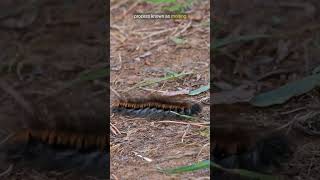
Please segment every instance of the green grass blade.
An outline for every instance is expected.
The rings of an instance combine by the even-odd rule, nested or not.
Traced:
[[[208,169],[210,166],[210,161],[208,160],[203,160],[205,161],[198,162],[191,165],[185,166],[181,166],[176,168],[162,169],[158,169],[162,172],[169,174],[175,174],[179,173],[190,172],[202,169]]]
[[[200,88],[190,91],[188,95],[192,96],[197,95],[209,90],[210,88],[210,84],[209,84],[205,86],[201,86]]]
[[[180,114],[176,112],[172,111],[169,111],[172,113],[179,116],[180,117],[192,120],[195,119],[193,116],[191,116]]]
[[[203,160],[205,161],[198,162],[191,165],[186,166],[182,166],[174,168],[164,169],[159,168],[160,171],[169,174],[174,174],[181,173],[192,172],[198,170],[205,169],[209,169],[211,165],[214,169],[218,169],[224,171],[228,173],[240,175],[240,176],[252,179],[259,180],[280,180],[280,177],[271,175],[268,175],[251,171],[246,170],[242,169],[230,169],[224,168],[221,166],[209,160]]]

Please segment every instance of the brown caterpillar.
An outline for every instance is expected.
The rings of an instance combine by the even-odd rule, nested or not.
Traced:
[[[29,129],[27,130],[23,130],[19,132],[15,135],[11,141],[16,143],[31,142],[37,142],[47,144],[53,146],[51,147],[58,146],[59,146],[67,148],[72,148],[85,151],[86,150],[92,149],[94,148],[101,151],[102,152],[106,146],[106,138],[105,136],[101,136],[88,134],[80,134],[68,132],[49,130],[33,130]]]
[[[250,128],[250,124],[233,123],[232,125],[222,126],[217,125],[214,129],[213,136],[215,143],[213,151],[213,161],[216,163],[221,165],[226,168],[234,168],[251,170],[261,172],[269,172],[270,168],[280,168],[282,163],[288,160],[292,153],[292,149],[291,144],[287,136],[279,132],[269,131],[262,131],[254,128]],[[227,176],[223,176],[223,172],[216,170],[215,175],[216,179],[226,179]]]
[[[143,117],[154,118],[175,117],[179,117],[179,114],[184,115],[192,116],[196,115],[200,113],[202,109],[199,104],[187,101],[181,100],[175,97],[159,96],[147,96],[149,97],[129,98],[120,98],[116,100],[113,104],[112,111],[115,113],[120,113],[131,116]]]
[[[17,164],[18,166],[25,167],[32,167],[38,170],[60,171],[73,170],[74,173],[86,175],[104,178],[106,177],[106,169],[108,169],[108,161],[109,155],[107,149],[107,140],[105,120],[101,119],[92,119],[86,118],[78,119],[77,123],[70,119],[55,119],[55,121],[49,125],[38,119],[29,120],[29,128],[17,130],[15,134],[2,146],[0,148],[0,152],[5,155],[1,157],[6,161]]]

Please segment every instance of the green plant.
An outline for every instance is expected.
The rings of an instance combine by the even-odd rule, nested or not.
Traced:
[[[194,0],[185,0],[181,2],[179,2],[176,0],[145,0],[145,2],[158,5],[163,5],[162,9],[160,10],[167,11],[174,13],[184,13],[187,9],[191,8],[194,2]]]

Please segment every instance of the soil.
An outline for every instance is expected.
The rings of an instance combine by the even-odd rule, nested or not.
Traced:
[[[123,1],[111,1],[111,89],[111,103],[117,98],[116,94],[137,97],[154,93],[160,94],[165,93],[179,93],[194,90],[209,83],[209,37],[210,33],[209,22],[209,1],[198,1],[186,11],[190,18],[184,20],[162,19],[133,19],[134,13],[150,12],[154,13],[161,12],[161,5],[129,0]],[[208,159],[210,150],[208,129],[209,117],[209,91],[193,96],[186,95],[187,99],[198,102],[203,106],[203,111],[194,121],[184,120],[165,119],[170,122],[153,121],[146,118],[129,118],[116,114],[112,114],[111,122],[114,127],[110,135],[111,163],[111,179],[193,179],[200,178],[209,179],[209,169],[186,173],[170,175],[160,172],[157,168],[172,168],[184,165],[189,165],[199,161]],[[154,83],[147,86],[137,87],[143,80],[153,80],[167,76],[168,72],[181,73],[192,73],[183,77]],[[206,125],[197,126],[193,124],[206,123]],[[142,157],[151,159],[150,162]],[[176,124],[181,122],[186,124]]]
[[[252,96],[275,89],[285,84],[302,78],[311,74],[314,69],[320,65],[319,52],[319,44],[320,1],[304,1],[300,0],[288,1],[264,1],[248,0],[242,1],[230,0],[228,1],[216,1],[214,11],[213,21],[215,42],[228,37],[234,40],[241,36],[251,36],[252,40],[244,41],[234,41],[225,46],[216,49],[213,59],[214,71],[212,75],[214,79],[215,93],[221,95],[225,91],[242,86],[246,86],[246,92],[253,92]],[[251,94],[238,94],[234,96],[242,97],[244,102],[236,102],[232,99],[226,102],[215,104],[215,114],[226,119],[231,119],[237,121],[248,120],[257,127],[269,128],[282,127],[283,132],[287,132],[292,140],[295,147],[293,156],[280,173],[289,179],[302,179],[315,180],[320,178],[319,170],[320,166],[319,151],[319,135],[313,131],[317,131],[319,103],[319,91],[317,87],[312,90],[293,98],[281,104],[267,107],[258,108],[252,107],[245,99]],[[258,38],[257,34],[271,35],[275,38]]]

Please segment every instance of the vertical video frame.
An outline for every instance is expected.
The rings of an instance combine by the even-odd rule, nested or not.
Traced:
[[[175,1],[150,0],[136,1],[131,0],[119,1],[112,0],[110,8],[111,19],[110,26],[110,94],[111,98],[110,147],[110,179],[175,179],[198,178],[209,179],[210,173],[209,169],[210,147],[210,122],[209,113],[210,109],[209,76],[210,55],[209,51],[210,35],[210,2],[206,0],[197,0],[193,1],[187,0]]]

